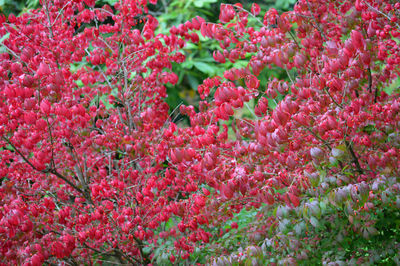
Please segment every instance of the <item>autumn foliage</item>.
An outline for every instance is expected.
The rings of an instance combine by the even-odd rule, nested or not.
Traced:
[[[95,0],[41,0],[42,7],[19,16],[0,17],[1,53],[0,72],[0,264],[39,265],[43,263],[89,264],[109,260],[138,265],[155,263],[162,247],[168,240],[173,244],[163,250],[171,263],[183,262],[198,248],[202,249],[223,234],[225,224],[242,209],[281,206],[292,212],[304,207],[316,217],[321,206],[313,207],[307,199],[325,197],[331,206],[343,206],[350,224],[347,229],[367,238],[377,234],[373,214],[383,200],[398,210],[400,206],[399,192],[400,140],[399,90],[394,86],[400,77],[400,2],[372,0],[299,0],[292,11],[280,14],[274,8],[263,13],[256,3],[247,11],[239,4],[221,6],[220,23],[208,23],[200,16],[170,29],[170,34],[157,34],[158,20],[148,13],[147,5],[158,1],[121,0],[113,6],[95,7]],[[172,64],[185,62],[184,46],[189,42],[200,43],[202,38],[213,39],[221,45],[218,51],[210,51],[217,64],[247,60],[247,67],[229,67],[222,75],[207,78],[198,88],[199,101],[196,106],[181,106],[175,111],[188,118],[188,125],[176,125],[171,118],[171,111],[166,101],[166,84],[177,84],[178,76],[173,72]],[[260,218],[253,243],[257,245],[279,226],[279,214]],[[277,68],[288,74],[285,80],[270,77],[266,85],[260,82],[264,69]],[[297,245],[286,262],[305,260],[311,255]],[[242,109],[249,109],[253,115],[251,119],[236,114]],[[316,226],[315,220],[307,216],[306,221]],[[275,251],[284,244],[272,243]],[[230,222],[231,230],[237,230],[237,224]]]

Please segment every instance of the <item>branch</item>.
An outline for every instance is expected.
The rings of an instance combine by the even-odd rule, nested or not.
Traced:
[[[2,139],[8,143],[22,158],[25,162],[31,166],[34,170],[42,172],[46,170],[44,170],[40,171],[22,154],[10,140],[3,136],[2,135]]]
[[[142,248],[144,245],[142,241],[133,235],[133,237],[139,248],[139,249],[143,262],[150,262],[150,260],[147,255],[145,255]]]
[[[363,3],[364,3],[372,10],[382,15],[388,19],[389,21],[393,20],[391,19],[393,18],[379,10],[372,6],[366,1],[363,1]],[[400,25],[398,23],[394,23],[397,27],[398,28],[400,29]]]
[[[51,27],[55,24],[58,18],[62,13],[62,12],[65,8],[67,5],[71,3],[71,0],[67,2],[59,11],[55,19],[51,25]]]
[[[319,31],[321,35],[325,40],[326,42],[327,40],[327,39],[323,31],[320,27],[315,16],[314,15],[311,8],[309,1],[307,0],[307,5],[310,13],[315,23],[315,28]]]
[[[310,132],[313,136],[322,142],[323,142],[323,144],[329,148],[331,151],[332,149],[332,148],[330,144],[319,136],[313,132],[310,128],[306,127],[303,128]]]
[[[301,49],[301,48],[298,42],[292,32],[289,30],[288,32],[289,34],[292,38],[294,42],[299,49],[300,51]]]
[[[48,26],[50,33],[50,37],[53,38],[52,24],[51,21],[49,13],[48,4],[47,6],[48,2],[46,0],[44,4],[45,8],[46,14],[48,21],[49,26]]]
[[[325,87],[324,89],[330,97],[331,99],[335,104],[337,106],[342,109],[343,109],[343,106],[336,102],[336,101],[333,97],[329,92],[329,90]]]
[[[368,72],[367,71],[368,75],[368,90],[371,94],[372,90],[372,78],[371,69],[369,66],[367,70]]]
[[[124,254],[120,249],[116,248],[115,250],[114,248],[114,253],[117,258],[122,262],[123,262],[123,259],[121,258],[125,258],[131,265],[134,265],[134,261],[135,263],[136,261],[137,265],[140,265],[140,263],[137,259],[133,258],[132,259]]]
[[[47,118],[46,117],[46,121],[48,128],[50,138],[51,146],[51,167],[55,167],[54,156],[54,143],[52,135],[51,126]]]
[[[55,169],[51,169],[48,171],[64,181],[69,185],[79,192],[80,193],[85,196],[85,193],[79,188],[70,181],[65,177],[59,173]],[[92,201],[91,203],[93,203]]]
[[[31,166],[34,170],[44,174],[51,173],[61,179],[74,189],[84,196],[92,205],[93,203],[90,197],[88,199],[87,194],[65,177],[56,170],[57,169],[51,168],[50,169],[46,168],[45,170],[40,170],[31,163],[28,158],[26,158],[12,142],[7,138],[3,136],[2,135],[2,139],[10,145],[11,145],[14,150],[20,155],[25,162],[26,163]]]
[[[353,158],[353,162],[355,163],[357,170],[360,174],[363,174],[364,171],[363,170],[361,167],[358,159],[357,156],[356,156],[352,146],[347,140],[345,140],[345,144],[347,148],[348,150],[349,148],[350,153]]]
[[[263,26],[265,26],[264,23],[253,14],[247,10],[239,6],[235,5],[230,5],[232,6],[249,14],[259,23]]]

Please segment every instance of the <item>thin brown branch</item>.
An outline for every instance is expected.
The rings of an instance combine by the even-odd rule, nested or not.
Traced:
[[[374,99],[374,103],[377,103],[378,92],[378,88],[376,86],[375,90]]]
[[[368,78],[368,90],[371,94],[372,90],[372,78],[371,69],[369,66],[367,70]]]
[[[315,24],[315,26],[312,24],[320,33],[321,35],[325,40],[326,41],[327,39],[322,29],[318,23],[318,22],[312,11],[311,6],[308,0],[307,0],[307,4],[308,8],[313,20],[314,20]]]
[[[48,21],[48,25],[49,23],[48,28],[50,33],[50,37],[53,38],[53,34],[52,25],[49,12],[48,6],[48,2],[46,0],[44,3],[45,11]]]
[[[335,104],[337,106],[342,109],[343,109],[343,106],[338,103],[337,102],[329,92],[330,91],[326,88],[324,88],[324,89],[330,97],[331,99]]]
[[[357,169],[357,170],[360,174],[364,174],[362,173],[364,172],[360,165],[359,161],[355,153],[351,144],[346,140],[345,139],[345,144],[347,149],[349,150]]]
[[[143,242],[139,239],[137,237],[133,236],[134,239],[138,246],[140,252],[141,258],[142,256],[142,261],[147,264],[148,263],[150,263],[150,261],[149,257],[145,254],[144,255],[143,246],[144,246]]]
[[[22,158],[27,164],[31,166],[34,170],[39,171],[34,165],[29,161],[30,160],[26,158],[16,147],[9,139],[3,136],[2,135],[2,139],[10,145]],[[44,172],[42,171],[40,171],[40,172]]]
[[[332,150],[332,148],[330,144],[326,141],[324,140],[319,136],[315,134],[312,130],[307,127],[304,127],[304,129],[305,129],[309,132],[316,138],[322,142],[324,142],[322,143],[326,146],[331,150]]]
[[[24,161],[26,163],[30,166],[36,171],[46,174],[49,173],[53,174],[65,182],[74,189],[81,194],[92,204],[93,204],[92,200],[91,199],[89,194],[89,196],[82,190],[64,176],[57,171],[56,169],[52,168],[47,168],[43,170],[40,170],[32,164],[28,158],[22,154],[22,152],[7,138],[3,136],[2,135],[2,139],[12,147],[21,157]]]
[[[364,3],[372,10],[379,14],[380,14],[386,18],[390,21],[393,20],[391,19],[393,18],[379,10],[372,6],[366,1],[363,1],[363,3]],[[400,25],[397,23],[393,23],[398,27],[396,28],[400,29]]]
[[[237,5],[230,5],[233,6],[235,8],[236,8],[251,15],[257,22],[263,26],[265,26],[264,23],[253,14],[247,10]]]

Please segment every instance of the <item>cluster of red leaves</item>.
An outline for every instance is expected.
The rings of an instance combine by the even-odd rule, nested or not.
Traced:
[[[280,15],[273,9],[265,13],[262,21],[258,19],[259,7],[255,4],[249,13],[239,5],[222,5],[220,19],[223,24],[212,24],[199,17],[171,29],[169,35],[155,34],[158,20],[147,13],[147,1],[125,0],[98,9],[91,0],[42,1],[43,7],[20,16],[0,17],[0,35],[10,34],[1,44],[5,51],[0,56],[0,259],[2,263],[37,265],[47,262],[81,263],[96,260],[97,256],[114,257],[121,262],[144,264],[152,262],[153,254],[143,248],[156,247],[166,239],[174,239],[176,254],[184,260],[199,246],[210,241],[213,226],[219,226],[243,208],[281,201],[292,207],[298,206],[303,192],[310,186],[310,179],[320,166],[333,162],[342,149],[346,155],[329,168],[330,173],[339,175],[344,168],[351,172],[354,182],[369,182],[380,176],[399,176],[400,148],[398,130],[400,123],[398,94],[388,95],[383,89],[399,77],[400,47],[396,40],[400,36],[399,15],[400,4],[377,0],[353,1],[300,0],[292,11]],[[219,63],[249,58],[247,67],[227,69],[222,77],[211,77],[199,86],[200,101],[198,112],[191,106],[181,106],[180,111],[190,118],[190,127],[178,128],[169,118],[165,83],[177,83],[177,75],[171,72],[172,62],[182,63],[186,57],[179,51],[188,42],[199,42],[198,30],[204,36],[219,41],[221,49],[212,54]],[[258,77],[265,67],[279,67],[288,71],[291,82],[274,79],[261,89]],[[254,119],[234,118],[235,111],[257,97]],[[219,124],[228,119],[233,119],[232,126],[237,138],[228,138],[228,127]],[[171,217],[180,218],[177,225],[164,230],[165,224]],[[275,109],[270,109],[267,98],[280,100]],[[249,26],[249,16],[255,17],[256,27]]]

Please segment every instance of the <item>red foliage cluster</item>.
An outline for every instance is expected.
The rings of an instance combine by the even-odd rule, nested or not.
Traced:
[[[113,6],[95,7],[95,1],[42,1],[44,7],[19,16],[0,17],[0,35],[10,34],[1,44],[5,51],[0,56],[0,257],[2,263],[37,265],[47,262],[81,263],[96,260],[97,256],[114,257],[123,262],[149,264],[154,256],[143,248],[155,248],[167,239],[173,239],[177,255],[184,259],[198,246],[210,241],[213,226],[219,226],[243,208],[279,201],[296,208],[319,167],[330,163],[330,174],[339,174],[344,168],[351,172],[353,181],[368,183],[380,176],[399,176],[400,151],[398,130],[400,123],[398,93],[389,94],[384,89],[400,76],[399,15],[400,4],[377,0],[353,1],[299,0],[293,11],[281,14],[272,8],[259,19],[260,8],[255,4],[249,13],[239,5],[221,5],[220,24],[207,23],[200,16],[171,29],[169,35],[154,34],[159,22],[147,12],[147,1],[125,0]],[[204,36],[219,41],[221,49],[212,54],[219,63],[249,58],[247,67],[227,69],[223,75],[207,79],[197,89],[202,99],[197,110],[191,106],[181,106],[180,112],[190,118],[190,126],[180,129],[169,119],[169,108],[165,101],[167,83],[175,84],[179,79],[171,70],[173,62],[182,63],[186,57],[180,50],[188,42],[199,42],[198,30]],[[263,69],[273,66],[286,69],[291,81],[273,79],[265,87],[260,87],[259,76]],[[253,119],[235,118],[235,111],[254,99],[258,100]],[[219,126],[221,122],[230,118],[236,137],[228,138],[228,126]],[[179,217],[179,224],[166,229],[164,224],[172,217]],[[249,16],[255,17],[256,27],[249,26]],[[275,109],[270,108],[268,100],[278,102]]]

